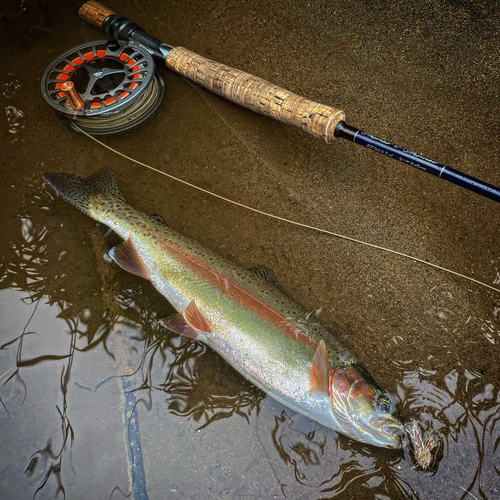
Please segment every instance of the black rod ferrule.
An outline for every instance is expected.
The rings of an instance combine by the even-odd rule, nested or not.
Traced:
[[[344,121],[340,121],[337,125],[334,132],[334,137],[338,137],[354,142],[355,135],[360,130],[348,125]]]

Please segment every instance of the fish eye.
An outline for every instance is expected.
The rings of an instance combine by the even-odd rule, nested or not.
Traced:
[[[392,402],[390,398],[385,396],[382,396],[376,401],[375,406],[376,409],[381,412],[390,414],[392,412],[393,406]]]

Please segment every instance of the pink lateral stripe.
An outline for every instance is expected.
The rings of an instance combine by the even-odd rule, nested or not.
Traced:
[[[308,335],[299,328],[293,324],[284,316],[266,303],[254,294],[228,278],[191,256],[167,241],[156,233],[152,231],[155,236],[166,246],[172,251],[184,259],[180,259],[201,271],[207,278],[222,291],[240,304],[259,314],[264,319],[272,323],[276,326],[282,329],[283,333],[287,338],[291,338],[316,351],[318,344]]]

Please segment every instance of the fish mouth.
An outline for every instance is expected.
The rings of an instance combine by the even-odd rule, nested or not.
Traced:
[[[341,424],[344,433],[353,439],[376,446],[391,449],[400,449],[403,445],[406,430],[398,418],[390,415],[382,415],[378,414],[370,417],[362,414],[345,411],[345,413],[341,413],[337,411],[335,415],[337,419]]]
[[[371,429],[373,429],[373,435],[380,441],[383,446],[396,449],[401,448],[403,439],[406,434],[406,431],[402,423],[398,420],[392,417],[383,416],[385,417],[376,416],[371,418],[369,422]]]

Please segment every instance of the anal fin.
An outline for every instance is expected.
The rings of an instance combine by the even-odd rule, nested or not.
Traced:
[[[141,277],[150,280],[151,276],[150,271],[137,250],[131,236],[121,243],[110,249],[108,252],[109,257],[122,268],[130,273]]]

